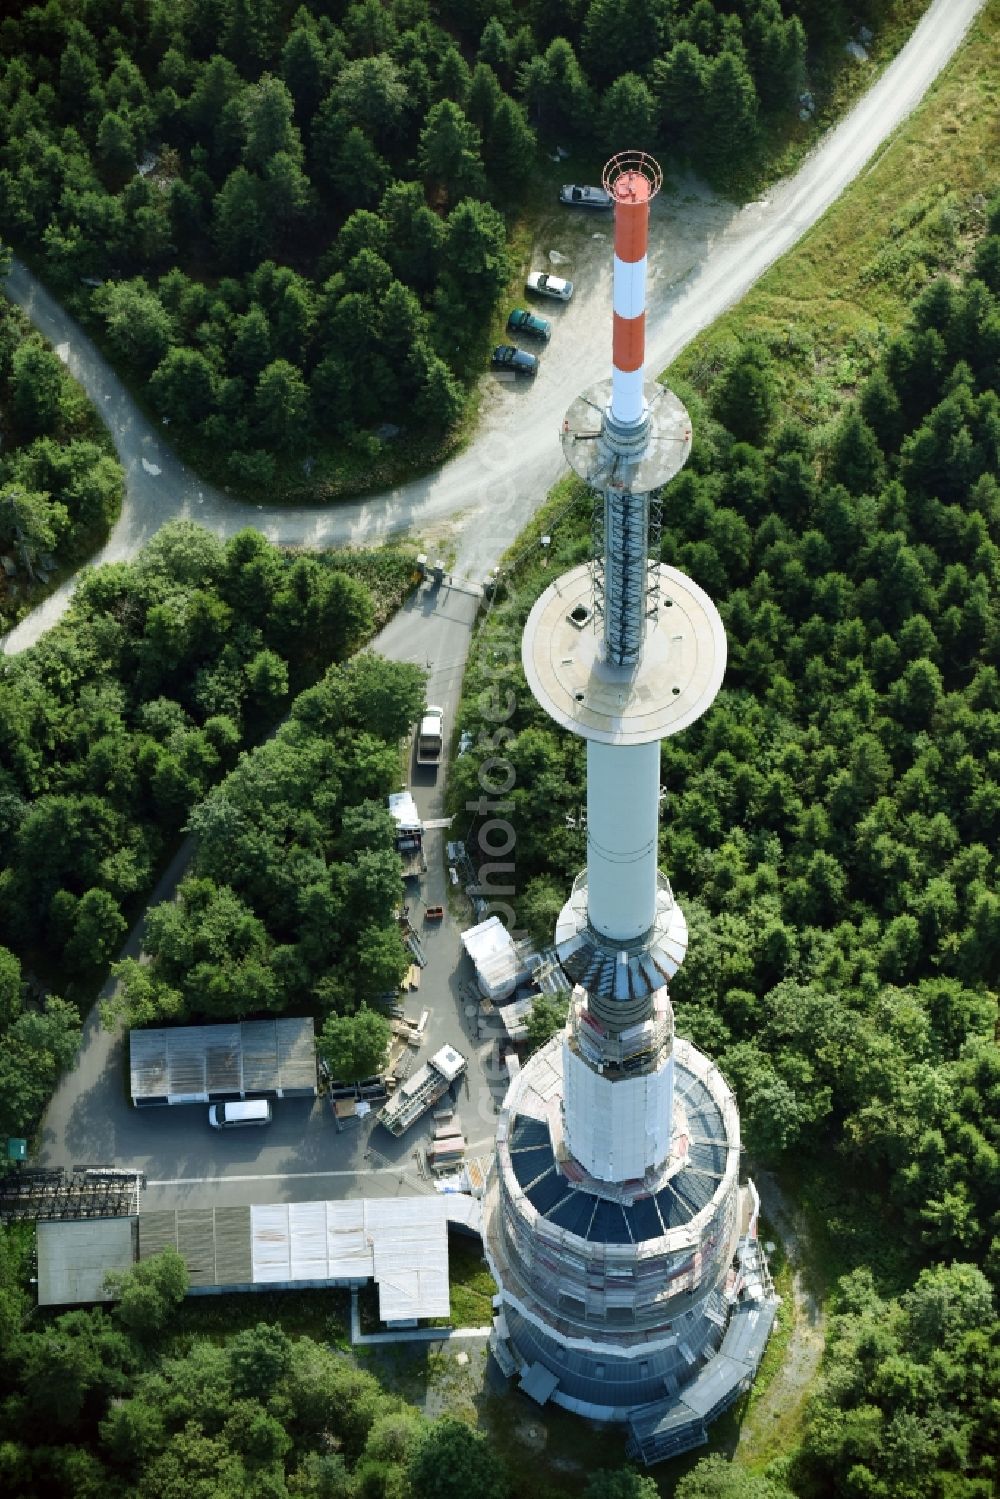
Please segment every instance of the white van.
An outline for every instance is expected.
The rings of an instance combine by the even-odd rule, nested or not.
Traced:
[[[208,1116],[210,1125],[215,1128],[222,1128],[268,1124],[272,1118],[272,1109],[270,1101],[265,1099],[259,1099],[215,1104],[210,1106]]]

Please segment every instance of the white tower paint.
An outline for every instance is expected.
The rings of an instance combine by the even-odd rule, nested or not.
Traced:
[[[610,746],[589,740],[587,748],[587,879],[590,922],[598,933],[614,941],[632,941],[645,935],[653,925],[656,907],[658,810],[660,753],[658,741],[632,746]]]

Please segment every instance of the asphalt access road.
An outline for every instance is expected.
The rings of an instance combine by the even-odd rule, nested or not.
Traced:
[[[128,1071],[127,1038],[103,1029],[96,1008],[87,1019],[76,1067],[60,1080],[43,1121],[37,1164],[48,1166],[111,1165],[142,1170],[149,1180],[145,1206],[226,1204],[266,1200],[306,1200],[363,1195],[398,1195],[429,1189],[414,1160],[414,1152],[427,1143],[431,1126],[429,1115],[397,1142],[370,1119],[336,1128],[328,1103],[289,1099],[276,1101],[273,1122],[266,1129],[222,1132],[208,1126],[206,1104],[134,1110],[127,1095]],[[424,922],[425,905],[447,905],[446,828],[427,834],[427,874],[407,888],[412,917],[428,956],[419,991],[406,996],[405,1012],[415,1019],[429,1012],[419,1062],[449,1042],[469,1058],[468,1077],[456,1089],[456,1111],[472,1148],[488,1151],[493,1136],[495,1109],[505,1087],[491,1038],[479,1039],[477,1022],[461,989],[475,978],[449,912],[441,922]],[[428,669],[428,696],[445,709],[446,737],[455,720],[472,622],[481,600],[458,587],[425,585],[409,599],[373,644],[381,653]],[[447,758],[436,772],[410,764],[410,783],[423,820],[442,818]],[[150,905],[171,898],[189,863],[193,845],[187,840],[156,888]],[[123,953],[137,957],[142,945],[143,920],[130,935]],[[110,979],[102,997],[114,992]]]

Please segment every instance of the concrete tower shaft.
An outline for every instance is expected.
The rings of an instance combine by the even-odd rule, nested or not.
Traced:
[[[592,741],[587,746],[587,853],[589,921],[596,932],[613,941],[632,941],[647,936],[655,923],[657,892],[657,837],[660,758],[658,742],[633,746],[608,746]]]
[[[586,883],[577,885],[557,925],[557,948],[568,975],[587,991],[592,1017],[614,1033],[650,1018],[655,995],[675,973],[686,949],[686,923],[657,867],[659,741],[701,716],[721,685],[726,653],[723,627],[712,601],[688,578],[651,556],[651,515],[660,513],[656,493],[684,465],[691,448],[691,422],[681,402],[665,386],[644,384],[646,275],[650,206],[663,180],[659,165],[643,151],[614,156],[603,173],[615,214],[612,377],[576,400],[564,419],[562,439],[566,457],[595,493],[595,553],[593,562],[559,578],[536,603],[525,629],[522,651],[527,679],[538,701],[562,725],[588,740],[588,834]]]

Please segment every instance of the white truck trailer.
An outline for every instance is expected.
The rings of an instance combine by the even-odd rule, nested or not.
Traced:
[[[454,1081],[466,1070],[467,1059],[453,1047],[446,1045],[401,1085],[379,1115],[379,1121],[394,1137],[399,1137],[425,1112],[442,1097]]]
[[[444,709],[438,706],[428,705],[418,727],[416,749],[416,761],[417,765],[435,766],[440,763],[443,750],[443,725]]]

